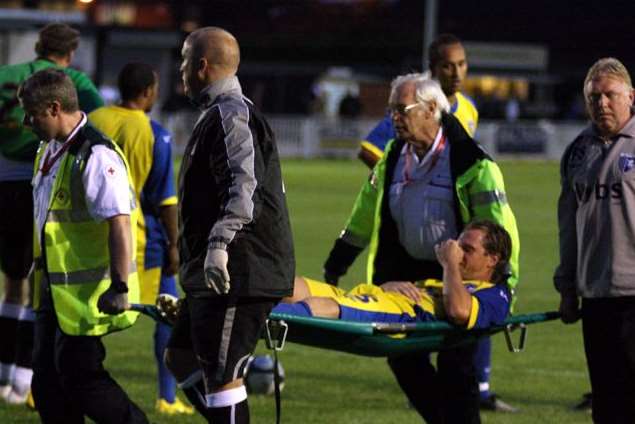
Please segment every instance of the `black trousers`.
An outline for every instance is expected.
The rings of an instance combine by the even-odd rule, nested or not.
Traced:
[[[389,358],[388,363],[400,386],[410,402],[428,424],[480,424],[478,381],[473,361],[476,348],[476,343],[439,352],[437,358],[437,369],[431,364],[429,354],[425,353],[419,353]]]
[[[629,424],[635,423],[635,297],[621,297],[617,298],[582,299],[582,324],[585,349],[593,396],[592,409],[594,423]]]
[[[98,424],[144,424],[148,422],[143,412],[131,401],[123,390],[110,376],[103,366],[106,353],[100,337],[76,336],[69,336],[60,331],[48,288],[43,286],[41,296],[41,307],[36,313],[34,333],[34,344],[32,392],[42,424],[84,424],[84,416],[88,417]]]

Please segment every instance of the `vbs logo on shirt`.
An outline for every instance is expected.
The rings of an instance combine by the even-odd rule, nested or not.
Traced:
[[[635,167],[635,156],[634,154],[626,153],[620,153],[619,160],[618,162],[619,168],[623,173],[627,173]]]

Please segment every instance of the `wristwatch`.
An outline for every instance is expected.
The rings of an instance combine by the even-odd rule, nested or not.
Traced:
[[[118,293],[128,293],[128,287],[126,282],[125,281],[117,280],[113,280],[111,284],[111,287]]]

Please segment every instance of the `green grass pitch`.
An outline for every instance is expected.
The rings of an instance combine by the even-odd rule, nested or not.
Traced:
[[[383,359],[372,359],[288,344],[280,356],[288,377],[282,396],[282,421],[286,423],[420,423],[416,413],[409,409]],[[508,353],[502,335],[494,336],[493,343],[492,387],[500,397],[522,410],[514,415],[482,413],[483,423],[591,423],[590,414],[571,411],[571,407],[589,387],[579,325],[565,326],[558,321],[530,326],[526,351],[519,354]],[[346,161],[305,161],[287,160],[282,163],[295,241],[298,273],[321,279],[321,267],[334,240],[342,228],[358,190],[368,173],[361,163]],[[557,164],[552,162],[522,161],[502,161],[509,200],[518,220],[521,240],[521,273],[516,310],[525,313],[557,309],[558,297],[552,287],[551,278],[557,259],[556,203],[559,186]],[[202,418],[169,418],[155,414],[156,385],[154,360],[152,356],[152,324],[142,316],[134,328],[105,338],[108,348],[107,367],[154,423],[204,423]],[[274,423],[275,407],[273,397],[251,396],[250,401],[252,423]],[[38,416],[22,407],[12,407],[0,403],[0,423],[38,423]],[[364,259],[360,257],[343,281],[344,286],[364,281]],[[264,346],[259,346],[258,351],[264,353]]]

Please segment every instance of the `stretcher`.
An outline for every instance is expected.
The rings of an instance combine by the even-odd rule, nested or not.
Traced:
[[[279,350],[284,349],[284,343],[288,342],[365,356],[376,357],[396,356],[418,351],[434,352],[455,347],[473,342],[482,337],[496,334],[500,332],[504,333],[508,348],[512,352],[519,352],[523,350],[526,342],[528,325],[558,319],[559,315],[556,311],[511,316],[503,324],[483,329],[468,330],[454,326],[447,322],[441,321],[414,323],[365,323],[273,313],[268,318],[265,339],[269,348]],[[514,330],[519,330],[519,336],[515,342],[511,334]]]
[[[473,342],[482,337],[504,332],[508,348],[512,352],[519,352],[524,349],[527,337],[528,325],[559,319],[559,312],[546,312],[515,315],[508,317],[503,324],[483,329],[474,329],[468,330],[454,326],[447,322],[441,321],[414,323],[366,323],[274,313],[270,314],[265,330],[265,340],[269,348],[278,351],[282,350],[286,342],[295,343],[325,349],[372,357],[396,356],[418,351],[434,352],[455,347]],[[166,322],[155,305],[132,304],[131,309],[140,312],[157,320]],[[512,332],[519,330],[518,340],[513,340]]]
[[[526,342],[528,325],[556,319],[560,316],[558,312],[547,312],[510,316],[503,324],[483,329],[466,330],[442,321],[415,323],[366,323],[311,317],[306,317],[277,313],[270,314],[265,327],[265,341],[274,354],[274,371],[276,418],[276,424],[280,424],[281,412],[280,381],[277,352],[283,350],[285,343],[290,342],[325,349],[372,357],[382,357],[395,356],[420,351],[433,352],[475,342],[478,338],[504,332],[508,348],[512,352],[519,352],[523,350]],[[152,305],[132,304],[130,309],[140,312],[157,320],[170,324],[165,312]],[[511,334],[516,329],[520,330],[518,343],[514,344]]]

